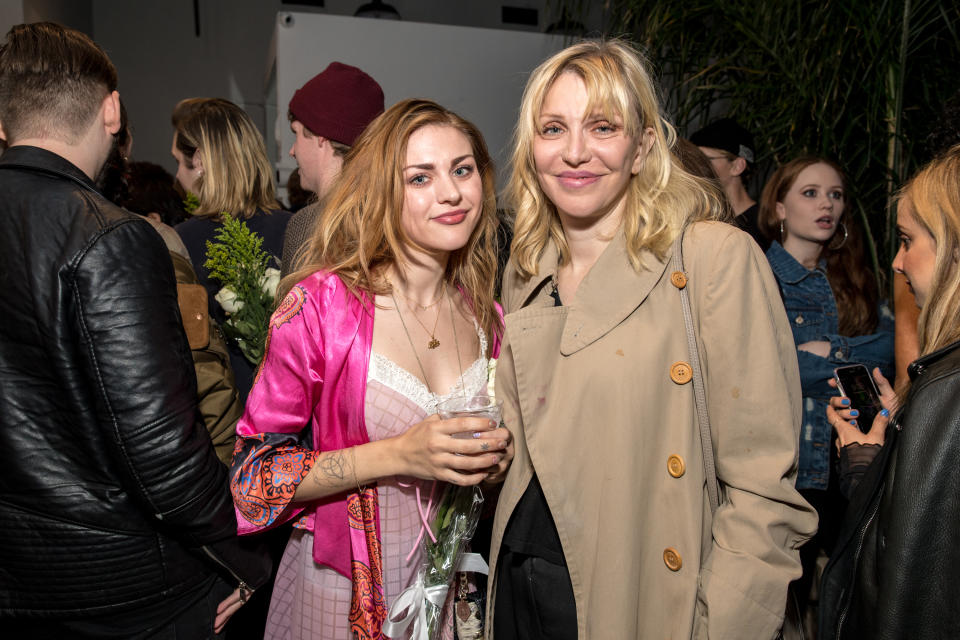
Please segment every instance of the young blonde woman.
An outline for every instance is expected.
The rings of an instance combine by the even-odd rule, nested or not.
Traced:
[[[443,481],[464,485],[501,481],[512,454],[510,432],[485,419],[439,420],[436,405],[447,397],[485,393],[488,358],[498,354],[503,323],[492,293],[496,271],[494,168],[480,133],[473,125],[431,101],[409,100],[396,104],[370,124],[347,157],[340,180],[330,196],[299,270],[282,283],[288,291],[271,321],[266,353],[239,426],[232,481],[241,532],[257,532],[293,519],[296,527],[280,566],[267,623],[266,638],[378,638],[390,604],[415,580],[420,564],[421,514]],[[473,438],[453,438],[452,434],[470,432]]]
[[[909,366],[909,384],[902,388],[898,404],[888,387],[883,399],[887,412],[896,411],[891,420],[880,414],[865,435],[852,422],[847,398],[832,398],[828,416],[844,449],[882,448],[853,491],[844,526],[824,575],[820,597],[820,635],[825,638],[908,638],[922,640],[957,637],[960,623],[954,580],[960,571],[960,555],[956,542],[960,536],[960,408],[960,265],[960,147],[955,147],[920,171],[902,191],[896,216],[900,247],[893,261],[894,270],[904,275],[921,309],[919,320],[921,356]]]
[[[219,98],[193,98],[182,101],[175,107],[172,118],[174,133],[171,152],[178,164],[176,179],[185,192],[195,195],[199,204],[190,219],[175,227],[187,248],[197,276],[207,290],[210,313],[219,324],[226,320],[225,312],[214,297],[223,284],[211,279],[209,269],[205,266],[208,241],[212,241],[222,226],[222,216],[227,215],[242,219],[250,229],[263,239],[262,248],[276,260],[275,268],[279,268],[285,230],[291,214],[283,210],[275,197],[274,174],[267,157],[263,138],[247,114],[235,104]],[[245,402],[253,380],[254,368],[236,345],[230,344],[231,361],[241,402]]]
[[[754,240],[732,226],[709,220],[722,217],[723,207],[716,187],[685,172],[669,152],[676,134],[660,113],[652,80],[638,53],[617,41],[579,43],[547,59],[530,76],[521,107],[508,192],[516,212],[515,238],[504,284],[506,335],[496,380],[507,426],[516,437],[516,455],[501,493],[494,525],[489,621],[495,638],[773,638],[781,626],[789,582],[799,574],[798,548],[815,530],[815,516],[794,489],[800,396],[793,342],[770,269]],[[681,298],[682,287],[689,293],[705,385],[717,474],[723,487],[722,505],[711,514]],[[683,233],[683,268],[670,267],[675,242]]]

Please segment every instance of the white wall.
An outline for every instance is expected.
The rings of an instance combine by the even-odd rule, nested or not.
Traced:
[[[281,12],[278,16],[276,31],[276,82],[275,133],[280,144],[267,144],[283,180],[297,164],[286,154],[293,140],[286,117],[288,103],[296,90],[335,59],[359,67],[375,78],[383,88],[387,107],[404,98],[419,97],[430,98],[470,120],[481,130],[498,167],[502,169],[506,163],[508,144],[528,73],[545,57],[563,46],[563,38],[532,32],[380,20],[315,14]]]
[[[267,119],[265,100],[266,75],[269,67],[268,54],[277,13],[284,10],[315,11],[317,16],[350,16],[365,0],[326,0],[324,8],[315,9],[283,4],[278,0],[200,0],[200,37],[194,34],[193,0],[165,0],[156,3],[145,0],[80,0],[81,4],[92,3],[93,36],[117,65],[120,76],[120,91],[134,127],[134,159],[157,162],[171,169],[174,165],[169,153],[171,138],[170,113],[177,100],[194,96],[213,96],[226,98],[243,106],[268,137],[272,137],[273,113]],[[404,16],[402,22],[367,20],[401,28],[416,21],[513,30],[522,35],[544,30],[554,19],[546,8],[553,0],[386,0]],[[538,9],[540,23],[536,28],[506,25],[501,22],[501,5]],[[395,47],[387,49],[376,41],[353,44],[388,58],[396,53]],[[24,0],[24,4],[44,5],[58,0]],[[482,59],[488,51],[470,51],[470,59]],[[333,59],[341,52],[324,49],[326,58]],[[323,70],[318,60],[312,73]],[[457,61],[449,56],[451,67]]]
[[[261,127],[264,122],[264,76],[267,52],[278,2],[262,2],[255,0],[204,0],[200,2],[200,37],[195,36],[192,0],[165,0],[161,2],[129,2],[125,0],[94,0],[94,38],[108,53],[119,70],[121,96],[127,108],[134,131],[134,159],[161,163],[169,169],[175,166],[169,152],[172,134],[170,116],[173,106],[183,98],[198,96],[223,97],[241,105]]]

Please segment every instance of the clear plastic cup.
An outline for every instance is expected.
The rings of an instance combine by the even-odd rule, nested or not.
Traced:
[[[442,419],[449,419],[461,417],[468,417],[487,418],[499,424],[501,417],[502,402],[498,402],[495,398],[485,395],[475,396],[455,396],[438,404],[438,413]],[[453,438],[473,439],[473,431],[453,433]]]

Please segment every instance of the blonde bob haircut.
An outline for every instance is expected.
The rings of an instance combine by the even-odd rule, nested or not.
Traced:
[[[914,219],[932,236],[936,246],[934,275],[926,301],[920,313],[918,327],[921,355],[925,355],[960,340],[960,250],[960,145],[956,145],[922,169],[901,190],[900,198],[901,206],[905,203],[911,208]]]
[[[413,133],[426,126],[453,127],[468,139],[481,180],[483,197],[479,220],[465,246],[450,254],[444,280],[460,289],[487,336],[501,335],[502,327],[495,307],[494,288],[497,265],[497,226],[494,166],[481,134],[473,124],[434,102],[422,99],[409,99],[397,103],[375,119],[358,138],[346,157],[339,178],[324,204],[324,209],[311,237],[295,261],[295,272],[282,281],[280,291],[284,295],[297,282],[320,269],[337,274],[351,293],[363,301],[364,295],[388,295],[391,290],[384,270],[397,262],[405,246],[415,246],[401,225],[406,186],[403,175],[408,141]]]
[[[570,259],[558,212],[539,184],[532,149],[534,141],[540,134],[539,118],[546,95],[558,77],[568,72],[577,74],[584,82],[589,99],[586,113],[601,112],[606,119],[622,122],[625,134],[637,141],[645,130],[652,130],[653,142],[639,173],[630,179],[627,188],[625,213],[621,223],[631,264],[638,272],[644,268],[644,252],[650,253],[662,260],[674,239],[689,221],[705,219],[726,219],[727,211],[725,201],[717,186],[684,170],[671,151],[677,138],[675,130],[661,114],[656,89],[641,55],[628,44],[620,40],[580,42],[561,51],[540,64],[531,74],[523,95],[518,123],[515,129],[510,178],[505,192],[515,212],[514,238],[511,249],[512,258],[522,278],[528,278],[537,273],[539,260],[549,239],[553,239],[559,250],[561,265]]]
[[[258,209],[268,211],[281,208],[275,197],[275,187],[272,168],[268,160],[263,138],[248,115],[239,106],[221,98],[191,98],[179,102],[173,111],[172,122],[175,132],[174,145],[183,155],[188,168],[194,168],[194,156],[198,153],[204,173],[197,178],[196,189],[199,205],[193,215],[219,218],[223,214],[249,219]]]

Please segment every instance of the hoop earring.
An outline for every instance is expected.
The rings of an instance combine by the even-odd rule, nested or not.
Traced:
[[[844,246],[847,241],[848,237],[848,231],[846,226],[842,221],[839,223],[843,230],[843,238],[839,244],[835,246],[828,245],[828,249],[834,251],[838,250]]]
[[[780,232],[780,242],[782,245],[784,238],[785,233],[784,224],[784,220],[781,219],[779,228]]]

